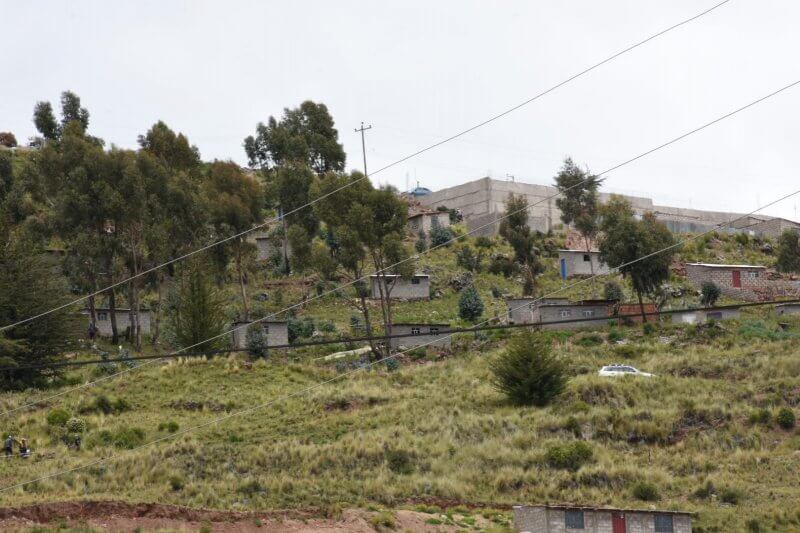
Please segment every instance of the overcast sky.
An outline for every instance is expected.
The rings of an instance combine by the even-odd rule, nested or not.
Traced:
[[[475,2],[227,1],[0,1],[0,31],[5,47],[0,78],[0,131],[11,130],[21,142],[35,133],[30,115],[37,99],[57,102],[61,90],[75,90],[91,113],[90,132],[120,147],[136,147],[136,137],[159,119],[187,135],[206,159],[229,159],[246,163],[241,141],[262,121],[308,99],[328,105],[348,154],[348,168],[362,168],[360,137],[353,130],[362,120],[374,127],[367,134],[368,166],[372,171],[514,105],[623,48],[717,3],[711,1],[521,1]],[[502,119],[471,134],[373,177],[402,189],[417,182],[434,190],[486,176],[549,184],[566,154],[597,173],[799,78],[800,2],[734,0],[713,12],[631,52]],[[608,175],[605,190],[653,197],[661,204],[746,212],[799,187],[800,86],[675,145]],[[763,212],[796,219],[800,195]]]

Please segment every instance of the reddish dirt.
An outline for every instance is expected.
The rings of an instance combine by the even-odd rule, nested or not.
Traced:
[[[132,504],[110,501],[44,503],[14,508],[0,508],[0,531],[25,531],[37,526],[64,524],[71,526],[87,525],[94,528],[110,531],[164,531],[197,531],[204,527],[216,532],[327,532],[374,532],[377,528],[369,521],[378,513],[355,509],[344,510],[337,518],[323,518],[316,511],[300,510],[259,512],[218,511],[148,503]],[[428,532],[439,531],[457,531],[459,527],[452,525],[430,525],[427,521],[438,516],[409,510],[393,511],[395,530]],[[485,527],[491,523],[476,515],[476,525]]]

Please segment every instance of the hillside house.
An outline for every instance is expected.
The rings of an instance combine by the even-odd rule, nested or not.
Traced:
[[[392,325],[392,335],[412,335],[405,337],[390,338],[389,341],[391,349],[396,349],[401,346],[410,347],[423,345],[444,348],[450,348],[452,336],[439,333],[449,330],[449,324],[398,323]]]
[[[109,308],[95,307],[96,317],[96,326],[98,331],[98,335],[102,337],[113,337]],[[130,328],[130,309],[126,308],[115,308],[115,316],[119,335],[125,335],[126,331]],[[151,328],[151,314],[149,310],[145,309],[139,309],[139,324],[142,335],[149,335]],[[90,315],[89,309],[85,309],[80,312],[88,318]]]
[[[603,274],[609,274],[610,268],[600,260],[600,255],[599,251],[589,251],[573,249],[561,249],[558,256],[561,279],[567,279],[576,276],[585,276]]]
[[[570,300],[567,298],[547,298],[522,297],[518,298],[509,298],[506,300],[507,306],[507,316],[509,324],[520,324],[533,323],[533,312],[534,308],[540,305],[563,304],[568,304]]]
[[[727,309],[705,310],[693,310],[689,309],[669,314],[672,323],[679,324],[700,324],[708,322],[710,320],[725,320],[738,318],[741,315],[739,309],[731,308]]]
[[[789,303],[787,304],[779,304],[775,306],[775,311],[778,316],[800,314],[800,303]]]
[[[390,289],[389,298],[394,299],[417,300],[430,298],[430,276],[426,274],[417,274],[406,278],[393,274],[370,275],[370,299],[380,299],[381,295],[380,284],[385,283],[384,288],[384,294],[386,294],[386,288]]]
[[[703,263],[686,263],[686,269],[687,279],[699,289],[704,282],[712,282],[718,286],[724,295],[742,298],[755,296],[754,291],[765,290],[772,285],[766,274],[766,267],[758,265],[738,265]]]
[[[289,344],[288,325],[287,321],[258,321],[252,327],[261,327],[266,337],[267,346],[279,346]],[[248,325],[254,323],[251,321],[235,321],[232,326],[233,327],[232,336],[233,347],[236,349],[247,349],[247,337]]]
[[[614,533],[692,533],[692,513],[677,511],[605,508],[601,507],[560,505],[513,506],[515,530],[525,533],[562,533],[569,532]]]
[[[638,303],[625,303],[613,306],[616,312],[616,315],[623,317],[618,319],[620,324],[642,324],[641,308]],[[651,314],[658,311],[655,304],[651,302],[648,302],[643,304],[645,314],[648,322],[658,321],[658,315]]]
[[[410,233],[417,235],[421,229],[426,235],[430,233],[431,229],[435,227],[450,227],[450,223],[449,212],[431,211],[426,211],[415,213],[408,216],[408,229]]]
[[[587,300],[572,302],[566,298],[548,298],[544,299],[530,298],[515,298],[507,300],[508,314],[508,320],[510,324],[532,324],[541,323],[545,329],[575,329],[585,327],[595,327],[604,325],[604,321],[599,319],[612,317],[615,301],[607,300]],[[562,321],[571,321],[566,323],[557,323]],[[588,319],[585,321],[579,320],[583,318]]]

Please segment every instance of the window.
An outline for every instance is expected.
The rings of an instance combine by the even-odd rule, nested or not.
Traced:
[[[664,515],[656,514],[654,517],[655,533],[673,533],[673,515]]]
[[[747,271],[743,274],[745,274],[745,278],[750,279],[756,279],[760,276],[758,271]]]
[[[108,316],[107,312],[97,312],[97,320],[99,321],[103,321],[108,320]]]
[[[586,317],[593,317],[595,313],[595,311],[593,310],[583,310],[583,316]]]
[[[583,261],[586,262],[590,262],[591,260],[590,255],[588,254],[584,254],[583,257]]]
[[[431,327],[430,329],[430,333],[434,335],[438,335],[439,333],[439,328],[437,327]]]
[[[411,279],[411,283],[414,285],[416,285],[420,284],[420,278],[416,277],[412,277]]]
[[[560,317],[563,318],[567,318],[571,316],[571,310],[566,309],[560,311]]]
[[[262,330],[264,334],[269,334],[269,324],[263,324],[262,326]]]
[[[411,330],[412,335],[419,335],[420,333],[420,328],[418,327],[412,327]]]
[[[584,529],[584,515],[583,511],[577,510],[566,510],[565,513],[565,524],[566,528],[573,529]]]

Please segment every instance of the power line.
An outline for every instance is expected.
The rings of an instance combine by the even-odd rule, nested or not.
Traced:
[[[264,321],[320,298],[337,292],[371,276],[389,270],[410,260],[415,259],[424,254],[457,241],[466,236],[492,226],[501,220],[553,199],[562,193],[557,192],[526,207],[505,214],[488,223],[473,229],[464,235],[454,237],[421,253],[388,266],[371,274],[360,277],[336,288],[322,293],[308,300],[294,304],[279,311],[254,320],[250,323],[241,325],[209,338],[171,353],[170,355],[183,353],[225,336],[254,324]],[[579,186],[589,180],[611,172],[686,138],[783,92],[799,84],[800,80],[797,80],[697,127],[626,160],[610,168],[576,183],[564,190],[569,190]],[[91,386],[96,382],[106,380],[129,372],[133,369],[129,368],[114,374],[72,388],[4,412],[1,415],[7,415],[20,409]],[[729,225],[736,221],[749,216],[784,199],[800,193],[800,189],[768,204],[760,207],[754,211],[731,221],[713,227],[716,229]]]
[[[276,404],[276,403],[300,396],[338,380],[348,377],[360,371],[371,368],[376,365],[397,357],[411,350],[439,342],[442,339],[436,339],[400,352],[376,360],[318,383],[303,388],[293,393],[287,394],[264,403],[223,415],[205,422],[178,431],[172,434],[163,436],[135,447],[127,451],[132,453],[136,451],[156,444],[206,427],[211,426],[235,417],[243,416]],[[86,469],[96,465],[104,463],[121,455],[113,454],[67,469],[50,473],[30,480],[20,482],[0,488],[0,494],[30,484]],[[685,243],[696,239],[712,231],[695,235],[652,253],[615,267],[610,271],[617,271],[659,253],[670,250]],[[536,299],[539,301],[565,290],[566,286]],[[571,285],[573,286],[597,278],[604,274],[596,274]],[[492,319],[488,319],[476,325],[486,325]],[[530,304],[525,304],[514,309],[519,309]],[[453,333],[443,337],[452,337]],[[757,212],[760,207],[749,214]]]
[[[575,324],[582,324],[588,322],[618,322],[621,326],[624,320],[653,316],[657,317],[696,312],[709,312],[787,304],[800,304],[800,299],[790,299],[786,300],[773,300],[721,306],[711,306],[692,308],[685,308],[611,315],[598,317],[585,317],[542,322],[493,324],[484,326],[446,328],[435,333],[405,333],[342,338],[273,345],[267,347],[267,351],[284,350],[330,345],[345,345],[365,342],[418,337],[432,337],[451,334],[462,334],[486,331],[525,328],[546,328],[552,326]],[[126,363],[132,361],[205,357],[223,354],[250,352],[247,348],[241,349],[224,349],[190,353],[134,356],[124,358],[79,360],[33,365],[0,367],[0,372],[9,372],[38,369],[53,369],[67,367],[96,365],[110,363]],[[519,307],[512,308],[513,311],[532,304],[527,303]],[[420,322],[418,326],[430,326]]]
[[[605,64],[677,28],[702,17],[729,2],[730,0],[723,1],[689,18],[679,22],[615,53],[599,62],[592,65],[528,99],[475,125],[399,159],[375,171],[372,175],[379,173],[467,134],[499,119],[529,104]],[[232,241],[275,222],[281,221],[286,217],[308,207],[312,206],[326,198],[367,178],[365,171],[365,175],[301,206],[248,229],[189,252],[159,264],[127,278],[48,310],[4,326],[0,327],[0,332],[5,331],[48,315],[87,300],[92,297],[144,276],[169,265],[210,249],[226,242]]]

